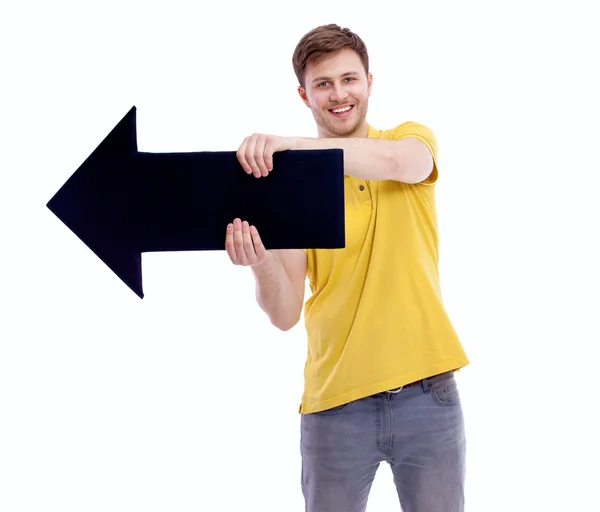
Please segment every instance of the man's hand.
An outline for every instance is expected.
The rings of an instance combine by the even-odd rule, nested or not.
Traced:
[[[226,231],[226,236],[225,247],[232,262],[237,265],[254,267],[265,262],[272,256],[271,252],[265,249],[258,232],[255,226],[249,226],[248,222],[237,219],[228,225]]]
[[[237,157],[242,167],[247,174],[252,174],[256,177],[267,176],[273,169],[273,154],[278,151],[285,151],[294,148],[294,138],[263,134],[255,134],[245,138],[237,152]]]

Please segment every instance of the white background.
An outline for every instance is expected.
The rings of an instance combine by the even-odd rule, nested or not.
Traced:
[[[290,57],[299,38],[314,26],[334,21],[357,32],[368,44],[374,81],[368,121],[378,128],[389,128],[409,119],[427,124],[439,138],[440,179],[437,187],[443,297],[472,363],[459,374],[468,434],[468,512],[571,510],[600,510],[596,493],[599,425],[597,418],[598,288],[598,113],[598,29],[589,2],[376,2],[303,2],[277,6],[255,1],[237,5],[226,2],[53,2],[14,3],[0,12],[2,64],[0,202],[2,224],[0,338],[0,508],[3,512],[84,511],[301,511],[298,407],[306,347],[302,323],[286,334],[272,327],[255,302],[251,270],[232,266],[224,252],[147,254],[142,258],[145,298],[141,300],[44,206],[49,199],[134,104],[137,108],[139,150],[151,152],[233,150],[252,132],[316,136],[313,118],[298,96]],[[373,487],[367,511],[400,510],[388,467],[382,465]]]

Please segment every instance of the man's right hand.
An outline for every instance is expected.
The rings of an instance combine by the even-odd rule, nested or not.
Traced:
[[[248,222],[236,219],[227,226],[225,246],[227,252],[231,260],[235,265],[248,266],[254,267],[262,264],[272,257],[272,252],[265,249],[258,232],[255,226],[249,226]]]

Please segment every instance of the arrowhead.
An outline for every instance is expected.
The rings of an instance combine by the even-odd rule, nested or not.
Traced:
[[[127,194],[131,184],[131,160],[137,152],[136,121],[136,110],[134,106],[48,202],[47,207],[111,269],[141,298],[143,298],[141,262],[141,253],[133,242],[134,237],[129,232],[128,212],[135,207],[129,203],[132,197]]]

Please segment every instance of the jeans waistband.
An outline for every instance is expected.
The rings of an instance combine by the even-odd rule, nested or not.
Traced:
[[[428,391],[430,383],[435,382],[438,380],[441,380],[451,375],[453,375],[454,371],[450,371],[435,375],[422,379],[418,380],[391,390],[387,390],[386,393],[394,394],[399,393],[403,389],[414,386],[418,385],[422,385],[424,390]]]

